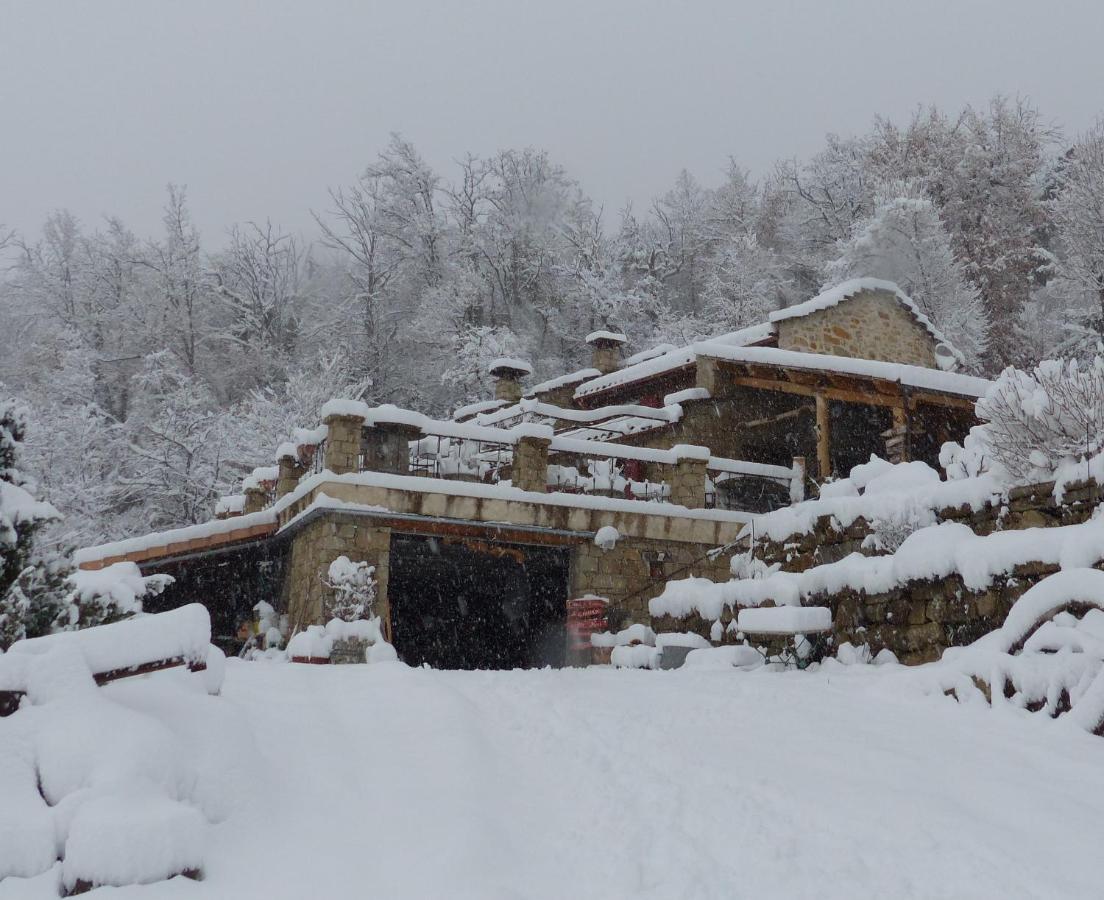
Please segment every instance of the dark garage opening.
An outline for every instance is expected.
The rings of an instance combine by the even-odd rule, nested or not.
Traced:
[[[254,618],[253,606],[262,600],[278,607],[287,564],[287,545],[269,540],[253,544],[170,560],[155,566],[142,566],[143,574],[163,573],[173,576],[174,581],[160,596],[148,598],[142,604],[146,612],[161,612],[190,603],[200,603],[207,608],[211,616],[212,642],[227,654],[236,655],[243,645],[239,630],[240,626]]]
[[[393,642],[401,659],[408,664],[447,669],[496,669],[563,665],[565,645],[564,626],[568,579],[568,550],[530,546],[475,539],[394,535],[391,542],[388,587]]]

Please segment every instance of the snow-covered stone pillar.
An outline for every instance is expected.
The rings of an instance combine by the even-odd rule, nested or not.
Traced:
[[[277,498],[283,497],[294,490],[299,480],[305,472],[305,468],[293,453],[285,452],[278,457],[278,475],[276,489]]]
[[[621,366],[621,348],[628,341],[624,334],[607,331],[596,331],[586,335],[585,342],[592,347],[592,367],[605,374],[618,370]]]
[[[511,358],[500,358],[492,361],[488,367],[489,374],[495,379],[495,399],[513,403],[520,401],[522,397],[521,379],[531,374],[532,368],[529,363],[523,360]]]
[[[362,446],[362,431],[366,417],[357,415],[348,410],[340,410],[324,415],[323,421],[327,428],[327,435],[325,445],[324,468],[336,474],[359,472]],[[328,404],[323,407],[323,412],[327,413]]]
[[[249,514],[263,510],[267,501],[267,495],[264,489],[256,487],[251,487],[244,491],[245,497],[245,501],[243,509],[243,514]]]
[[[704,508],[706,501],[706,482],[708,461],[712,452],[708,447],[693,445],[677,445],[671,449],[677,458],[670,487],[670,502],[690,508]]]
[[[520,434],[514,447],[511,479],[513,487],[528,491],[539,492],[546,492],[547,486],[548,450],[552,436],[551,426],[539,425],[521,425],[512,430]]]

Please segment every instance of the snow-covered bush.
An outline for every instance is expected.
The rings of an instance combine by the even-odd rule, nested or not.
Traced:
[[[1029,372],[1008,367],[977,405],[977,413],[985,424],[970,435],[979,440],[986,453],[1018,483],[1046,480],[1063,464],[1094,456],[1104,450],[1104,357],[1097,355],[1089,364],[1080,364],[1075,360],[1045,360]]]
[[[375,567],[365,562],[353,562],[346,556],[342,555],[333,560],[328,569],[328,579],[324,582],[332,590],[332,596],[326,600],[326,619],[336,619],[345,622],[374,618],[374,606],[377,594]]]

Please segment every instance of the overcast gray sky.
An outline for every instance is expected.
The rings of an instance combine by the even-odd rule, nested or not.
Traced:
[[[332,0],[66,2],[0,0],[0,222],[34,232],[52,208],[67,207],[91,225],[104,213],[118,214],[141,235],[157,232],[166,183],[187,184],[195,219],[212,245],[233,221],[269,217],[295,230],[311,230],[310,209],[325,207],[327,187],[350,181],[395,131],[403,132],[439,170],[460,154],[531,145],[546,148],[611,215],[628,199],[645,204],[687,166],[705,183],[716,183],[729,154],[759,175],[778,157],[814,153],[826,132],[852,133],[866,129],[877,113],[904,120],[920,102],[955,108],[1001,92],[1029,97],[1051,122],[1074,134],[1104,112],[1104,3],[1099,0],[842,0],[651,3],[572,0],[464,0],[460,2],[339,2]]]

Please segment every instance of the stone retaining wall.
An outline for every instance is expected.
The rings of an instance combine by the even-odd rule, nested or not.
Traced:
[[[1010,489],[1006,502],[994,504],[988,503],[976,511],[968,506],[946,508],[936,511],[936,520],[964,523],[980,536],[998,531],[1079,524],[1088,521],[1097,505],[1104,499],[1104,492],[1094,480],[1069,484],[1064,491],[1061,504],[1054,499],[1054,481]],[[757,539],[753,555],[769,564],[780,563],[783,571],[800,572],[812,567],[837,561],[854,552],[873,555],[877,552],[861,545],[874,532],[869,522],[860,516],[847,526],[840,526],[830,514],[818,518],[811,531],[792,535],[783,541]]]

